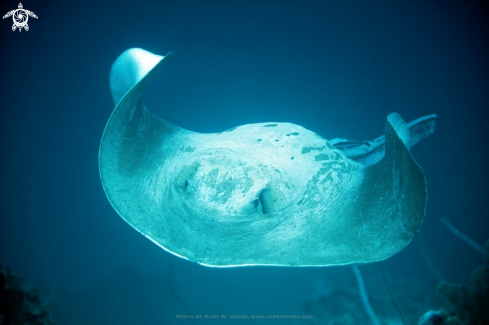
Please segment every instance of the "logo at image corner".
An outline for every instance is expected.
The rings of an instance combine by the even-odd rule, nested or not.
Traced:
[[[14,31],[18,28],[20,33],[23,27],[27,32],[29,29],[29,25],[27,24],[28,18],[28,16],[30,16],[37,19],[38,17],[37,15],[32,12],[28,10],[23,9],[23,7],[22,3],[19,3],[18,8],[9,12],[3,16],[3,19],[7,18],[11,16],[13,17],[13,20],[12,31]]]

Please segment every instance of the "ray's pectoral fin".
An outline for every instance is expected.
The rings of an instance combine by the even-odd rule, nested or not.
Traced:
[[[113,98],[116,106],[106,125],[100,146],[99,161],[100,177],[107,196],[114,209],[129,223],[140,232],[144,225],[140,222],[135,221],[133,211],[137,210],[139,214],[154,215],[153,207],[148,200],[145,186],[153,180],[154,172],[158,170],[158,163],[163,163],[168,154],[162,148],[161,144],[175,135],[181,129],[161,119],[150,112],[143,106],[141,94],[151,77],[174,57],[173,52],[169,52],[166,56],[159,56],[140,49],[131,49],[124,52],[113,64],[110,75],[110,86]]]
[[[366,178],[371,177],[378,179],[381,177],[389,181],[385,182],[386,190],[391,190],[391,213],[396,212],[399,219],[402,223],[402,231],[396,235],[401,236],[407,236],[411,240],[414,235],[418,231],[425,213],[427,197],[426,182],[424,174],[421,168],[413,159],[408,149],[412,146],[415,141],[419,141],[413,135],[411,131],[410,125],[405,123],[398,113],[393,113],[388,116],[388,122],[385,129],[386,138],[384,159],[374,166],[368,166],[366,173]],[[409,196],[409,200],[403,199]]]
[[[158,71],[160,67],[172,60],[174,56],[174,52],[169,52],[167,55],[163,56],[156,55],[142,49],[134,48],[126,51],[119,56],[112,66],[109,79],[110,79],[110,86],[113,99],[115,105],[137,84],[144,79],[149,80],[154,73]],[[141,85],[141,92],[147,81]]]
[[[352,141],[338,138],[330,141],[337,149],[342,151],[347,157],[353,160],[369,165],[375,164],[381,160],[385,152],[385,136],[381,136],[372,141]],[[410,137],[411,139],[408,148],[409,149],[423,139],[427,138],[435,131],[437,118],[436,114],[429,115],[419,118],[407,124],[406,125],[409,131]]]
[[[408,149],[413,141],[409,127],[396,112],[388,116],[385,128],[385,156],[376,164],[367,166],[365,170],[364,179],[356,209],[359,213],[358,219],[370,218],[371,226],[379,229],[378,238],[375,242],[379,246],[377,250],[379,253],[378,260],[384,259],[396,253],[407,245],[418,231],[425,213],[427,197],[425,177],[423,171],[413,159]]]

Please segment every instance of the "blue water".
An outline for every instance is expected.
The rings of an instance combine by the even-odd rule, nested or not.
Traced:
[[[39,18],[29,18],[29,31],[11,31],[12,18],[0,20],[0,203],[0,262],[30,283],[58,297],[49,307],[55,324],[236,324],[240,323],[267,324],[317,324],[341,315],[369,324],[352,267],[310,268],[257,267],[217,269],[203,267],[172,256],[136,232],[118,216],[107,200],[100,183],[97,160],[101,135],[113,108],[108,82],[111,63],[126,49],[137,46],[161,55],[173,50],[177,57],[156,75],[143,95],[147,107],[159,116],[183,128],[201,132],[219,132],[238,125],[262,122],[292,122],[328,138],[343,137],[354,140],[370,140],[381,135],[387,114],[396,111],[407,121],[436,112],[439,118],[436,132],[411,150],[414,158],[424,170],[428,184],[428,206],[420,233],[410,245],[384,263],[392,288],[409,323],[414,325],[423,312],[447,305],[435,292],[437,277],[422,257],[427,255],[446,281],[470,284],[469,273],[483,261],[480,253],[452,234],[440,219],[445,218],[481,246],[489,236],[489,9],[486,1],[247,1],[81,1],[23,2],[24,8],[34,12]],[[373,309],[384,325],[388,318],[401,324],[391,301],[378,263],[359,266]],[[230,315],[313,315],[311,319],[229,320]],[[177,315],[227,315],[227,319],[181,319]],[[9,0],[0,2],[1,14],[17,8],[18,2]]]

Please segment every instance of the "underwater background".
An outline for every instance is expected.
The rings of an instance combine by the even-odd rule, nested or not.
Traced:
[[[489,5],[486,1],[181,1],[25,1],[22,5],[40,18],[29,18],[29,31],[12,31],[12,18],[0,21],[0,264],[10,269],[29,286],[39,287],[55,324],[277,324],[372,324],[363,302],[352,266],[306,268],[266,267],[209,268],[183,260],[164,251],[129,226],[112,208],[101,186],[98,167],[98,153],[102,132],[114,107],[107,78],[113,61],[124,51],[135,46],[163,56],[173,50],[177,56],[155,76],[143,94],[146,106],[155,114],[180,127],[199,132],[220,132],[242,124],[265,122],[288,122],[298,124],[328,139],[340,137],[355,140],[371,140],[383,134],[386,116],[397,111],[407,122],[434,113],[439,116],[435,133],[412,149],[412,155],[424,171],[428,185],[428,204],[421,230],[409,246],[383,263],[397,303],[408,324],[415,324],[423,313],[450,305],[435,292],[440,280],[472,286],[469,273],[484,262],[483,255],[451,232],[440,219],[444,218],[482,247],[489,234]],[[372,307],[381,324],[401,324],[378,263],[358,266]],[[313,318],[285,319],[251,319],[251,315],[309,315]],[[9,0],[0,2],[1,16],[18,7],[18,2]],[[227,319],[183,319],[180,315],[227,315]],[[230,319],[231,315],[247,315],[249,319]]]

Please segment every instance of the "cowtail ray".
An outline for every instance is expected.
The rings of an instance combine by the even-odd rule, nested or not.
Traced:
[[[386,259],[403,249],[418,231],[425,213],[427,192],[424,174],[409,152],[410,146],[434,132],[436,115],[431,115],[408,124],[396,113],[389,114],[385,124],[385,135],[373,141],[328,140],[298,125],[287,123],[262,123],[243,125],[220,133],[204,134],[182,129],[154,115],[142,104],[141,93],[154,74],[174,57],[174,52],[159,56],[140,49],[130,49],[121,54],[112,66],[110,80],[112,95],[116,106],[106,126],[100,146],[99,159],[100,175],[104,190],[111,204],[121,217],[139,232],[170,253],[206,266],[223,267],[254,265],[300,266],[325,266],[375,262]]]

